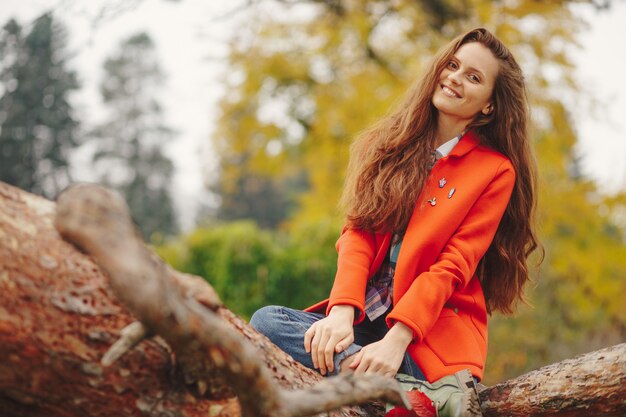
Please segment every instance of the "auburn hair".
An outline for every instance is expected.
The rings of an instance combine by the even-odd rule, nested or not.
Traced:
[[[341,204],[345,211],[348,227],[375,232],[404,232],[427,177],[430,158],[436,142],[438,112],[432,103],[432,97],[439,83],[439,76],[457,50],[465,43],[479,42],[490,50],[500,63],[492,94],[492,111],[486,116],[480,111],[467,127],[473,130],[484,144],[509,158],[516,172],[516,179],[511,197],[493,240],[477,269],[490,313],[495,310],[511,314],[516,301],[524,301],[523,288],[529,277],[527,258],[540,245],[534,229],[534,216],[536,208],[536,164],[530,147],[529,130],[529,112],[524,78],[521,69],[506,46],[485,28],[476,28],[454,39],[436,55],[420,80],[409,89],[405,97],[391,113],[360,134],[351,147],[351,152]]]

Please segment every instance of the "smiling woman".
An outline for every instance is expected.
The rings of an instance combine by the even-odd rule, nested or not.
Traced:
[[[440,75],[439,86],[434,93],[432,102],[439,112],[439,121],[440,129],[445,122],[448,130],[457,131],[462,131],[479,112],[488,115],[493,111],[491,95],[498,73],[499,64],[497,60],[488,48],[478,42],[473,42],[462,45],[450,60]]]
[[[304,311],[274,306],[256,311],[250,323],[301,363],[326,375],[346,371],[394,376],[410,388],[428,396],[438,416],[479,416],[481,412],[474,383],[483,377],[487,348],[487,314],[495,310],[510,313],[515,302],[523,297],[523,287],[528,278],[526,259],[538,245],[532,222],[535,205],[535,166],[530,149],[527,126],[528,112],[522,71],[508,49],[486,29],[478,28],[455,39],[436,56],[431,66],[397,109],[361,135],[353,144],[342,200],[346,215],[346,225],[337,243],[338,267],[330,297]]]

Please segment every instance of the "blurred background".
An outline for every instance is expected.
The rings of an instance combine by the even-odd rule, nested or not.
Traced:
[[[247,318],[260,306],[273,303],[302,308],[325,297],[333,281],[336,258],[334,244],[343,223],[337,207],[351,140],[390,108],[419,74],[435,51],[457,34],[476,26],[487,26],[511,48],[525,71],[532,108],[534,145],[540,169],[539,224],[546,257],[528,289],[529,305],[521,305],[516,317],[493,316],[490,323],[490,346],[485,383],[490,384],[574,355],[626,341],[626,195],[626,83],[623,76],[626,63],[626,5],[625,1],[447,0],[233,0],[226,2],[199,0],[20,0],[0,0],[0,180],[52,199],[72,181],[95,181],[114,187],[124,195],[146,240],[174,267],[207,278],[232,310]]]

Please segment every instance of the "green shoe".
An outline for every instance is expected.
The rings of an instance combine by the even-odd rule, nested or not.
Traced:
[[[437,417],[482,417],[478,395],[474,380],[469,370],[463,370],[442,378],[432,383],[416,379],[408,375],[402,374],[397,374],[396,378],[406,391],[419,390],[428,396],[431,400],[437,412]]]

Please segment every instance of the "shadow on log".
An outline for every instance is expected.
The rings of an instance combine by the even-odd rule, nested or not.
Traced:
[[[398,403],[404,400],[394,379],[341,377],[324,379],[300,365],[220,304],[218,296],[203,279],[174,271],[154,255],[137,237],[124,202],[114,193],[94,185],[76,185],[62,194],[56,204],[0,183],[0,372],[0,416],[8,416],[232,416],[286,416],[311,415],[330,409],[329,416],[383,416],[382,404],[373,399]],[[485,416],[597,415],[626,415],[626,344],[621,345],[547,367],[481,391]],[[86,252],[80,253],[68,240]],[[363,406],[338,408],[346,404]]]

